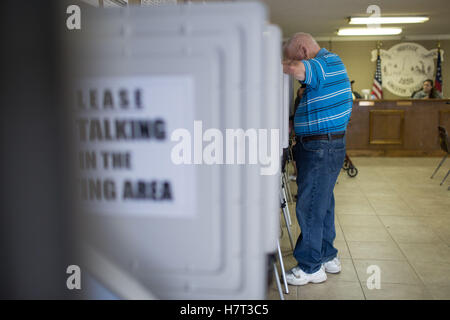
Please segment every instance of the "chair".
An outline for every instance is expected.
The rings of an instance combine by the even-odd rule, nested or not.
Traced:
[[[449,144],[450,146],[449,138],[447,132],[445,128],[441,126],[438,126],[439,141],[441,149],[446,153],[445,155],[433,173],[431,177],[431,179],[432,179],[444,162],[450,153],[450,149]],[[450,171],[450,170],[449,170],[444,178],[440,184],[441,186],[449,175]]]
[[[441,181],[440,185],[442,185],[445,181],[449,175],[450,173],[450,168],[442,181]]]

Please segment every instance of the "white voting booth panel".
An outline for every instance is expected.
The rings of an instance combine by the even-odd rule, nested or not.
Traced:
[[[289,118],[291,107],[293,103],[293,80],[292,76],[285,74],[281,72],[282,76],[282,112],[281,123],[282,121],[281,148],[283,149],[289,147]]]
[[[283,153],[283,149],[287,148],[289,144],[289,118],[288,120],[289,115],[290,91],[291,76],[283,73],[282,66],[278,74],[279,78],[279,104],[280,108],[279,110],[280,114],[279,118],[280,128],[280,135],[279,139],[280,143],[280,157]]]
[[[156,296],[162,298],[187,299],[208,298],[217,299],[264,298],[267,280],[266,256],[276,248],[277,229],[278,175],[267,177],[260,175],[261,165],[207,165],[201,161],[203,149],[210,142],[201,142],[202,135],[210,128],[219,129],[225,135],[226,129],[279,128],[279,116],[274,105],[278,78],[266,74],[263,67],[270,65],[270,75],[277,75],[275,60],[279,63],[279,47],[263,58],[263,32],[266,16],[265,8],[257,3],[234,3],[123,9],[94,10],[86,21],[91,37],[77,42],[79,61],[73,67],[79,98],[86,105],[92,104],[91,98],[106,97],[105,92],[111,92],[112,100],[127,97],[130,108],[86,108],[76,113],[76,119],[90,130],[83,141],[81,132],[78,143],[80,151],[98,152],[97,167],[80,169],[81,185],[89,189],[91,183],[102,185],[104,194],[100,196],[84,189],[85,199],[80,203],[85,215],[84,233],[87,244],[130,273]],[[152,123],[154,139],[107,139],[106,127],[114,127],[115,122],[130,123],[134,120]],[[171,135],[179,127],[190,133],[192,146],[191,164],[173,164],[171,156],[177,142],[171,141]],[[129,167],[113,169],[104,165],[108,153],[127,154]],[[102,139],[90,139],[97,121],[105,131]],[[279,43],[281,36],[276,27],[270,27],[270,43]],[[201,127],[193,123],[197,120],[201,121]],[[261,99],[264,91],[266,102]]]
[[[275,25],[267,25],[264,32],[264,49],[263,53],[265,58],[264,77],[265,82],[263,99],[266,105],[265,113],[261,112],[263,123],[261,127],[278,129],[278,140],[281,136],[280,125],[281,118],[280,93],[280,79],[279,75],[282,70],[281,59],[281,40],[282,42],[281,30]],[[267,215],[266,222],[266,237],[264,238],[268,252],[273,252],[277,251],[276,242],[272,241],[278,237],[279,227],[279,215],[280,205],[279,198],[273,196],[273,194],[278,194],[280,186],[280,170],[274,175],[263,176],[265,188],[262,191],[266,202],[265,206]]]

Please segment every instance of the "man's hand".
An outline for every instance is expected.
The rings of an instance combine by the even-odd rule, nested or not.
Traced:
[[[305,67],[303,63],[304,62],[293,60],[284,60],[282,64],[283,64],[283,72],[287,74],[291,75],[296,79],[301,81],[305,80]]]

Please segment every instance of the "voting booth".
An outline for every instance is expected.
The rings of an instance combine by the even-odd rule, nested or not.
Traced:
[[[293,101],[293,80],[292,76],[282,73],[282,104],[283,108],[282,119],[282,126],[283,132],[281,141],[282,141],[281,147],[284,149],[289,147],[289,122],[290,110],[292,109]]]
[[[77,161],[80,228],[79,238],[87,252],[95,252],[86,258],[89,273],[120,298],[134,298],[125,285],[114,283],[118,278],[105,276],[105,261],[121,272],[133,287],[162,299],[265,299],[270,271],[267,260],[276,250],[279,229],[280,143],[284,146],[288,115],[280,103],[284,88],[281,84],[281,33],[278,27],[266,24],[267,12],[263,4],[248,2],[175,5],[105,9],[93,9],[83,12],[83,32],[75,36],[68,49],[76,59],[69,71],[72,77],[70,96]]]

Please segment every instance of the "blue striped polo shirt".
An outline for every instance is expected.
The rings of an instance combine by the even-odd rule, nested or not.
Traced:
[[[352,95],[350,83],[345,66],[339,56],[322,48],[318,53],[315,58],[303,61],[305,68],[305,80],[300,82],[306,84],[305,90],[297,108],[294,119],[294,126],[296,135],[313,135],[343,131],[345,130],[351,114],[352,108]]]

